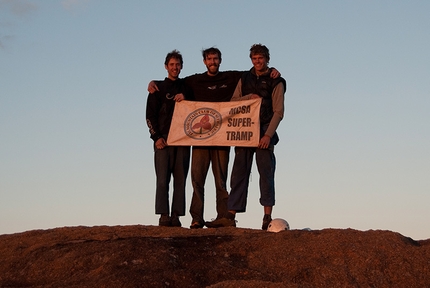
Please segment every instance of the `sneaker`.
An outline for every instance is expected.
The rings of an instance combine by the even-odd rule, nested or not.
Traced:
[[[214,220],[210,222],[205,222],[206,227],[211,228],[230,227],[236,227],[236,222],[234,219],[230,219],[223,217],[224,218],[219,218]]]
[[[179,219],[179,216],[175,215],[177,214],[172,214],[171,219],[171,226],[176,227],[182,227],[182,225]]]
[[[168,214],[161,214],[159,221],[159,226],[167,226],[165,227],[171,226],[171,220]]]
[[[191,225],[190,224],[190,229],[199,229],[204,227],[204,225],[197,221],[193,221]]]
[[[263,220],[262,226],[262,230],[267,230],[269,225],[272,220],[271,215],[267,214],[265,214]]]

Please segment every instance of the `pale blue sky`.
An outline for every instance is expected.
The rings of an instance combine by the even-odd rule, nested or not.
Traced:
[[[276,149],[277,161],[276,187],[277,200],[273,216],[287,219],[292,229],[351,228],[361,230],[378,229],[395,231],[415,239],[430,239],[430,52],[430,1],[416,1],[200,1],[20,0],[0,0],[0,234],[76,225],[157,225],[158,217],[154,211],[155,186],[152,145],[145,122],[146,88],[150,79],[162,79],[167,75],[163,64],[166,53],[174,49],[181,50],[185,61],[181,76],[205,71],[201,55],[201,49],[216,46],[223,52],[222,70],[247,70],[252,66],[247,52],[253,43],[264,43],[271,51],[270,65],[277,68],[288,83],[285,117],[278,130],[281,140]],[[263,210],[258,201],[258,173],[254,168],[246,213],[237,215],[238,227],[260,229]],[[206,220],[215,217],[214,185],[209,173],[206,194]],[[193,190],[187,185],[187,211]],[[187,228],[191,220],[188,214],[180,219]]]

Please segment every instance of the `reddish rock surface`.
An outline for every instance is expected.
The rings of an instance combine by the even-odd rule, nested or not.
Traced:
[[[0,287],[218,287],[430,287],[430,240],[417,241],[390,231],[360,231],[349,229],[327,229],[315,231],[296,230],[273,233],[258,230],[238,228],[204,229],[196,230],[149,226],[103,226],[99,227],[70,227],[32,231],[8,235],[0,235]]]

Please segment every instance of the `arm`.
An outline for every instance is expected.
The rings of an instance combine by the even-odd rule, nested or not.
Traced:
[[[163,137],[162,136],[159,130],[158,116],[159,110],[160,108],[158,103],[157,94],[155,93],[153,94],[149,94],[147,99],[146,114],[146,119],[147,125],[149,129],[150,134],[150,138],[155,142],[159,139]]]
[[[274,89],[272,93],[272,106],[274,113],[271,120],[269,124],[269,126],[265,134],[271,137],[274,135],[279,124],[283,118],[284,114],[284,93],[285,95],[284,87],[282,83],[279,83]]]
[[[284,87],[282,83],[279,83],[274,89],[272,93],[272,108],[274,112],[268,128],[265,133],[265,135],[261,138],[257,148],[264,149],[269,148],[270,144],[271,138],[275,133],[278,126],[283,117],[284,113]]]
[[[232,97],[230,101],[237,101],[244,100],[246,99],[242,99],[242,93],[241,89],[242,83],[241,79],[239,79]]]

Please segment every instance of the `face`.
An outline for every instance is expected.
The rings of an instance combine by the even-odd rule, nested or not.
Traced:
[[[169,64],[165,65],[165,69],[167,70],[169,79],[174,80],[178,79],[180,73],[182,68],[182,66],[179,59],[171,58],[168,63]]]
[[[219,54],[209,54],[203,61],[207,68],[207,71],[209,75],[215,75],[219,72],[219,68],[221,61],[221,60],[218,55]]]
[[[268,62],[265,56],[264,56],[260,54],[255,54],[251,56],[251,60],[254,68],[257,73],[265,73],[268,67]]]

